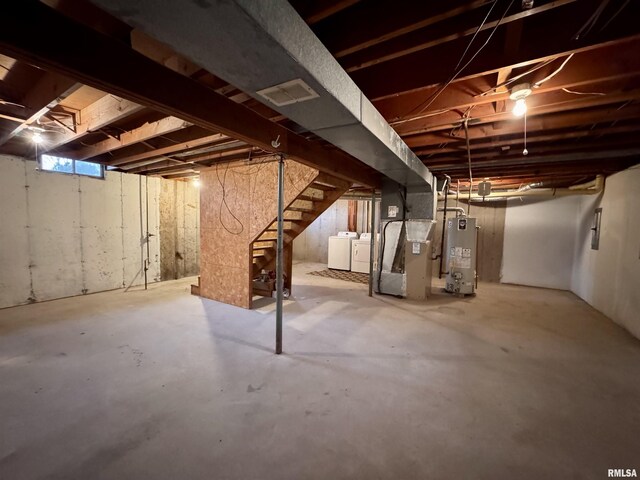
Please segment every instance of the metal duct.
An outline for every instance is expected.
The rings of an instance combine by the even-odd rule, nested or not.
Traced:
[[[426,191],[432,191],[433,176],[380,114],[292,7],[286,0],[155,0],[91,0],[96,4],[118,17],[168,45],[179,53],[363,162],[402,185],[424,187]]]

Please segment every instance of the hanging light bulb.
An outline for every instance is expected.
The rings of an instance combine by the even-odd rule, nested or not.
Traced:
[[[201,184],[199,179],[194,179],[193,182],[194,187],[199,188]]]
[[[528,97],[532,92],[529,84],[525,83],[525,84],[516,85],[512,90],[510,95],[510,99],[516,101],[512,111],[515,117],[521,117],[525,115],[527,111],[526,97]]]
[[[527,111],[527,107],[525,98],[521,98],[517,100],[516,100],[512,113],[517,117],[522,117]]]
[[[32,136],[31,138],[34,143],[37,144],[41,144],[44,140],[40,132],[36,131],[35,131]]]

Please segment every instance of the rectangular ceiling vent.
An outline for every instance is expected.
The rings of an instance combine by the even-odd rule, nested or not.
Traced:
[[[303,102],[320,96],[308,85],[301,79],[296,79],[255,92],[259,95],[265,98],[275,105],[280,106]]]

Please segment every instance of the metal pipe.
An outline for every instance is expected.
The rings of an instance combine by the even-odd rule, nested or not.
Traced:
[[[479,243],[479,235],[480,227],[476,226],[475,258],[475,263],[474,267],[475,271],[475,288],[477,291],[478,287],[478,263],[479,249],[478,251]]]
[[[446,207],[446,201],[447,199],[445,197],[445,208],[441,207],[437,208],[437,211],[442,211],[446,213],[446,212],[450,211],[454,211],[458,213],[462,216],[466,216],[466,211],[461,207]]]
[[[278,194],[277,207],[278,211],[277,216],[277,245],[276,268],[276,345],[275,354],[282,354],[282,332],[283,300],[284,278],[284,254],[283,250],[284,210],[284,156],[280,155],[278,166]]]
[[[604,176],[598,175],[594,181],[566,188],[532,188],[528,190],[519,190],[499,192],[492,192],[488,197],[483,197],[475,194],[471,197],[471,201],[482,201],[486,198],[487,201],[504,198],[513,198],[529,196],[547,196],[547,197],[575,195],[592,195],[602,192],[604,187]],[[457,198],[457,191],[455,195],[449,193],[449,197]]]
[[[444,201],[443,217],[441,237],[441,243],[439,263],[439,272],[438,279],[442,278],[442,272],[444,249],[445,232],[446,224],[447,212],[448,208],[447,205],[449,186],[450,179],[447,175],[446,183],[447,181],[446,189],[443,189]],[[456,209],[461,207],[455,207]]]
[[[147,290],[148,282],[147,278],[147,274],[149,267],[150,252],[150,248],[149,243],[150,243],[149,222],[149,209],[148,186],[148,176],[145,176],[145,204],[146,226],[146,257],[144,269],[144,278],[145,290]]]
[[[464,122],[464,126],[466,143],[466,147],[468,160],[469,180],[470,182],[468,196],[469,194],[469,202],[467,206],[467,215],[470,215],[470,211],[471,199],[473,187],[473,180],[471,164],[471,155],[469,138],[468,125],[468,118],[466,118]]]
[[[368,296],[372,298],[373,288],[373,271],[374,257],[375,235],[375,198],[376,200],[375,192],[373,188],[370,203],[371,207],[370,208],[370,231],[371,235],[370,246],[370,262],[369,273],[368,292]]]

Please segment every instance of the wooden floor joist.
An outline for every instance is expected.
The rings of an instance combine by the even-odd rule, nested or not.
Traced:
[[[281,153],[302,163],[343,179],[371,186],[377,186],[381,180],[379,174],[344,152],[328,149],[316,141],[310,141],[244,106],[236,103],[193,80],[169,69],[132,50],[129,46],[75,21],[40,2],[18,2],[4,13],[5,26],[0,31],[0,52],[43,68],[69,76],[94,87],[210,130],[219,132],[266,150]],[[50,39],[43,43],[42,38]]]

